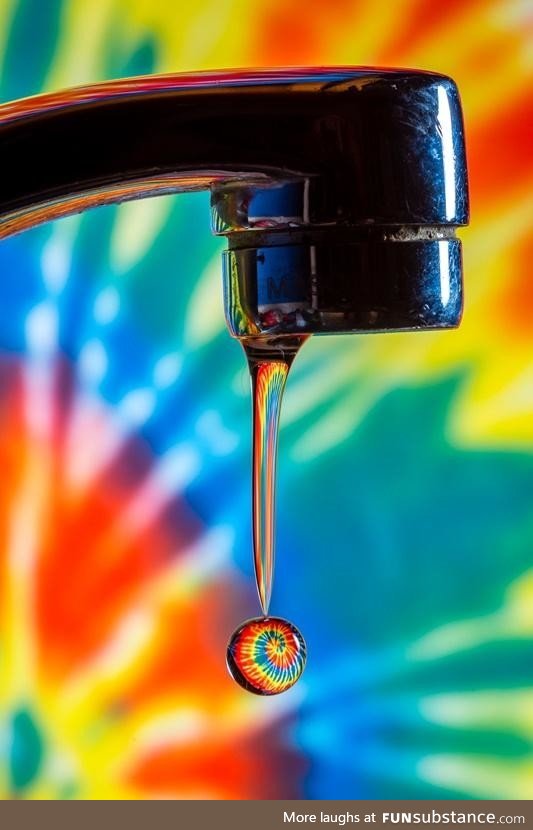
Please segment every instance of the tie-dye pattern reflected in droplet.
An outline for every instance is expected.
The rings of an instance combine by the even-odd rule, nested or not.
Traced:
[[[232,677],[247,691],[260,695],[274,695],[285,691],[294,685],[302,674],[306,660],[306,645],[301,633],[293,624],[280,618],[268,617],[249,619],[235,631],[229,643],[227,653],[227,665]]]

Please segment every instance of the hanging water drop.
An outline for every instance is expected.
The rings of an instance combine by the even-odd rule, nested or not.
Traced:
[[[227,664],[232,677],[247,691],[264,696],[278,694],[287,690],[295,684],[303,672],[306,660],[306,647],[302,635],[292,623],[278,617],[259,617],[245,622],[235,631],[228,646],[227,655]]]
[[[274,569],[275,511],[277,444],[282,397],[290,367],[306,336],[285,336],[269,338],[250,338],[243,341],[251,375],[253,420],[252,427],[252,509],[254,569],[261,608],[264,616],[243,623],[233,635],[228,646],[227,663],[232,676],[245,690],[262,695],[278,694],[290,688],[299,678],[305,665],[306,649],[303,637],[295,626],[285,620],[268,616]]]

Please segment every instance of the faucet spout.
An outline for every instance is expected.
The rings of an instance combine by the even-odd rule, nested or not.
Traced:
[[[161,194],[202,189],[211,190],[213,232],[229,237],[223,264],[225,311],[230,333],[237,338],[454,327],[459,323],[462,306],[461,245],[454,232],[468,221],[468,200],[462,115],[456,85],[446,76],[410,70],[339,68],[333,69],[269,70],[134,78],[44,95],[0,106],[0,239],[38,224],[98,205]]]

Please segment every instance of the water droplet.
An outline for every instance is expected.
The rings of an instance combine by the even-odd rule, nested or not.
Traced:
[[[227,663],[230,673],[237,683],[250,692],[260,695],[274,695],[285,691],[293,686],[301,676],[306,662],[306,645],[301,633],[293,624],[283,619],[274,617],[259,617],[247,621],[240,625],[232,636],[227,649]]]

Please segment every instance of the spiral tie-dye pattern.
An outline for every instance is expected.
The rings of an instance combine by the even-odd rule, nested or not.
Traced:
[[[247,690],[260,695],[274,695],[285,691],[295,684],[301,675],[306,662],[306,647],[302,636],[296,627],[283,619],[266,617],[246,621],[233,635],[228,648],[228,667],[235,680]]]

